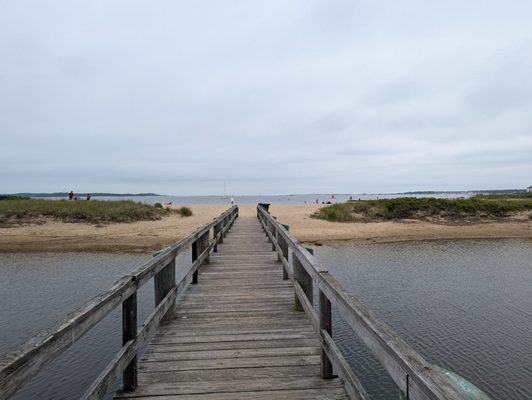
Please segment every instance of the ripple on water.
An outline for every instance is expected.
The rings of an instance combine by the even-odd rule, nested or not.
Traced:
[[[429,361],[454,371],[474,383],[495,399],[532,399],[532,286],[532,240],[457,240],[355,245],[335,248],[324,246],[315,248],[315,254],[338,280],[382,320],[388,324]],[[345,323],[335,318],[333,335],[338,341],[340,347],[374,399],[397,398],[397,389],[384,370],[357,339]]]

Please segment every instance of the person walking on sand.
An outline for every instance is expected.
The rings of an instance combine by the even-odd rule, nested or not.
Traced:
[[[234,203],[234,198],[231,198],[231,204],[233,207]]]

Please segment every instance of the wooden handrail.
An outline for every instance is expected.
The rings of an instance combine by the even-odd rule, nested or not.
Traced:
[[[387,325],[378,319],[361,303],[343,288],[337,280],[279,222],[262,207],[257,207],[257,215],[265,231],[282,261],[285,269],[293,283],[298,301],[309,317],[320,338],[322,348],[327,358],[321,362],[331,362],[339,376],[344,380],[348,394],[353,399],[366,399],[367,395],[336,346],[332,337],[321,321],[326,321],[327,315],[318,315],[312,304],[312,299],[308,297],[312,295],[312,283],[319,288],[320,302],[326,304],[322,295],[335,307],[339,315],[366,345],[383,365],[400,390],[412,400],[462,400],[463,396],[454,389],[420,354],[415,351]],[[282,249],[283,242],[291,249],[292,267],[290,271],[289,258]],[[320,314],[327,313],[328,307],[324,307]]]
[[[28,340],[16,350],[0,361],[0,400],[7,399],[21,387],[25,381],[36,374],[44,365],[57,357],[77,341],[95,325],[119,305],[123,304],[123,321],[124,343],[121,349],[84,395],[83,399],[101,399],[117,377],[130,371],[126,389],[133,389],[136,384],[136,354],[150,338],[160,321],[172,312],[176,297],[187,286],[188,282],[208,256],[218,242],[231,226],[238,215],[238,206],[233,206],[211,221],[166,249],[155,257],[121,278],[109,289],[102,292],[50,328],[39,333]],[[136,291],[152,278],[155,282],[156,308],[137,332],[136,326]],[[200,240],[199,253],[183,277],[179,282],[175,282],[175,257],[190,244],[195,245]],[[209,242],[210,229],[217,226],[213,241]]]

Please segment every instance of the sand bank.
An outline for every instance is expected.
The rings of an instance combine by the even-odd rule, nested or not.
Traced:
[[[184,237],[200,226],[210,221],[230,206],[226,205],[188,205],[192,210],[194,215],[186,218],[176,215],[167,217],[158,221],[147,221],[131,223],[117,223],[99,227],[80,223],[61,223],[51,221],[41,225],[34,225],[6,228],[0,228],[0,251],[18,251],[22,252],[37,251],[140,251],[159,249]],[[272,205],[270,211],[282,222],[290,226],[290,231],[301,241],[321,244],[347,241],[362,242],[386,242],[393,241],[468,238],[532,238],[532,221],[518,222],[493,222],[454,224],[439,224],[420,221],[359,223],[334,223],[310,218],[310,214],[318,209],[321,205]],[[240,216],[256,216],[255,205],[240,205]]]

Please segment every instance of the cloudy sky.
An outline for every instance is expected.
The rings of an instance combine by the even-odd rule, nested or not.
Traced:
[[[122,0],[60,1],[0,0],[0,194],[26,191],[147,192],[182,195],[221,194],[225,180],[229,194],[344,193],[516,188],[532,185],[532,4],[531,0],[485,1],[370,0],[322,1],[303,0],[229,1]]]

